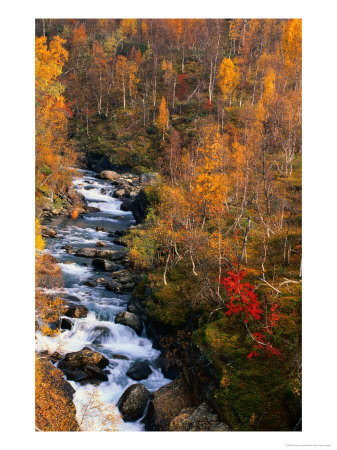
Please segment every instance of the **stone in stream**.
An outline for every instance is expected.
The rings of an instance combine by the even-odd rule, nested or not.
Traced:
[[[106,180],[113,181],[119,178],[119,174],[116,173],[116,172],[108,170],[103,170],[105,171],[101,171],[99,175],[99,178]]]
[[[96,228],[96,232],[97,231],[107,232],[107,229],[101,226],[97,226]]]
[[[106,247],[109,245],[107,244],[103,241],[99,240],[100,241],[97,241],[95,245],[97,246],[95,247]]]
[[[129,360],[129,358],[127,356],[118,354],[112,354],[111,358],[112,357],[114,359],[125,360]]]
[[[91,258],[95,257],[96,253],[96,249],[94,248],[80,248],[82,249],[78,249],[75,254],[76,256],[87,257]]]
[[[143,379],[147,379],[152,372],[152,370],[146,362],[139,361],[135,361],[130,367],[126,373],[127,376],[136,381],[139,381]]]
[[[55,238],[57,237],[57,233],[56,231],[52,229],[47,227],[48,226],[41,226],[41,233],[43,237],[51,238]]]
[[[91,379],[103,381],[108,381],[108,377],[106,373],[94,364],[86,364],[82,369]]]
[[[64,313],[65,316],[72,318],[82,318],[87,317],[88,313],[88,309],[83,305],[66,305],[65,307],[66,309]]]
[[[114,292],[121,293],[127,293],[131,291],[135,286],[135,284],[133,283],[124,284],[124,285],[115,280],[112,280],[105,285],[106,289]]]
[[[137,315],[133,313],[126,311],[122,311],[116,316],[115,321],[115,323],[130,327],[131,328],[139,335],[141,335],[143,328],[142,319]]]
[[[88,280],[84,282],[83,285],[90,287],[96,287],[97,285],[97,284],[96,280]]]
[[[150,396],[149,392],[143,384],[139,383],[130,386],[126,389],[118,401],[116,405],[121,413],[124,421],[134,421],[138,419],[142,416]]]
[[[91,206],[89,206],[87,207],[88,211],[88,212],[93,213],[102,211],[99,209],[99,208]]]
[[[78,368],[82,369],[86,364],[92,364],[96,366],[101,369],[105,368],[109,364],[109,360],[105,356],[98,352],[93,351],[89,347],[85,347],[80,351],[67,353],[62,361],[60,361],[59,366],[60,368],[70,366],[73,368]]]
[[[62,329],[66,329],[71,330],[73,326],[72,320],[71,322],[70,320],[66,318],[62,318],[61,321],[60,328]]]
[[[116,251],[117,250],[101,249],[97,249],[96,252],[96,257],[99,258],[108,259],[111,261],[119,261],[125,259],[127,255],[128,251],[124,250],[120,250]]]
[[[94,258],[92,261],[92,265],[97,269],[109,272],[117,271],[121,269],[122,267],[119,265],[112,262],[106,260],[102,258]]]
[[[94,338],[92,342],[92,344],[97,345],[101,344],[107,340],[112,337],[112,333],[110,329],[108,327],[102,326],[96,326],[96,327],[92,329],[90,333],[89,338]]]

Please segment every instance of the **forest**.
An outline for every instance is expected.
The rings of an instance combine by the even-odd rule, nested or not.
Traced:
[[[91,264],[104,264],[105,275],[115,271],[106,268],[108,260],[123,264],[134,277],[129,291],[134,309],[127,310],[144,320],[147,333],[161,353],[159,366],[168,382],[155,392],[149,388],[149,406],[144,430],[175,431],[301,431],[302,319],[301,305],[302,257],[302,23],[301,19],[37,19],[35,45],[35,125],[36,141],[35,178],[36,220],[36,331],[41,342],[60,339],[64,317],[72,317],[63,295],[52,296],[50,292],[63,284],[62,273],[66,262],[60,263],[46,250],[59,231],[53,221],[64,217],[74,227],[87,213],[98,214],[73,186],[73,179],[86,170],[109,182],[113,197],[121,200],[125,212],[131,211],[136,223],[122,230],[107,230],[127,255],[127,260],[113,260],[107,250],[97,250]],[[71,359],[60,347],[54,352],[39,348],[36,353],[36,430],[41,431],[97,430],[93,424],[99,414],[104,416],[104,430],[118,430],[121,421],[114,404],[97,399],[97,391],[93,391],[91,419],[79,419],[78,407],[62,375],[71,380],[63,361]],[[168,389],[172,383],[185,400],[176,406]],[[118,289],[106,278],[108,290]],[[126,421],[128,414],[125,402],[122,414]]]

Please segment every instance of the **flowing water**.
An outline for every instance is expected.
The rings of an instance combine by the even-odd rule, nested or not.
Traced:
[[[126,372],[134,361],[147,361],[153,372],[147,379],[139,381],[152,393],[171,381],[164,377],[156,362],[160,352],[153,348],[151,341],[147,338],[145,326],[141,336],[137,335],[134,330],[123,325],[114,323],[114,319],[120,311],[125,310],[130,296],[107,291],[104,286],[90,287],[83,284],[86,280],[110,276],[105,272],[101,272],[91,267],[91,259],[68,254],[61,248],[69,243],[75,248],[90,247],[95,248],[96,241],[101,240],[108,244],[107,249],[121,250],[121,247],[113,243],[107,232],[96,231],[97,226],[105,227],[108,231],[124,230],[135,223],[132,213],[120,211],[120,201],[112,197],[113,189],[110,183],[95,178],[93,172],[80,171],[82,176],[73,180],[76,190],[84,195],[89,206],[99,207],[100,212],[88,213],[76,220],[63,217],[52,219],[51,226],[57,230],[59,238],[47,240],[47,251],[57,258],[63,273],[63,288],[46,291],[55,294],[59,294],[73,303],[77,302],[87,307],[89,312],[87,318],[71,319],[74,323],[72,330],[63,330],[56,338],[37,334],[37,350],[57,351],[62,354],[80,350],[86,346],[105,355],[110,360],[108,380],[95,387],[89,384],[83,385],[73,381],[69,381],[76,391],[74,398],[79,420],[81,420],[81,410],[88,403],[94,389],[96,389],[104,405],[114,405],[128,386],[137,382],[126,376]],[[144,426],[141,422],[142,418],[134,422],[125,422],[121,420],[118,429],[129,431],[144,431]],[[90,426],[90,430],[101,430],[103,425],[104,415],[97,414]],[[114,359],[113,354],[125,355],[129,360]],[[103,187],[107,193],[100,192]]]

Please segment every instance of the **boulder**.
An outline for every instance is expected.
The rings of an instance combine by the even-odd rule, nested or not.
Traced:
[[[201,403],[198,407],[194,408],[188,408],[181,410],[179,414],[171,420],[169,427],[169,431],[229,431],[229,428],[227,424],[218,421],[218,416],[211,411],[209,407],[206,403]]]
[[[79,368],[81,369],[88,364],[92,364],[96,366],[101,369],[105,368],[109,364],[109,360],[105,356],[98,352],[93,351],[89,347],[85,347],[80,351],[67,353],[62,361],[60,361],[59,366],[61,368],[65,365],[71,366],[73,368]]]
[[[88,309],[83,305],[66,305],[64,315],[71,318],[83,318],[87,317],[88,313]]]
[[[142,304],[141,300],[136,297],[132,297],[129,302],[127,307],[127,311],[134,314],[141,315],[144,313],[144,308]]]
[[[147,215],[149,204],[150,204],[145,191],[142,188],[140,191],[134,199],[134,200],[131,205],[131,210],[135,219],[137,224],[143,223],[144,222]]]
[[[102,258],[94,258],[92,261],[92,265],[97,269],[104,271],[108,271],[112,272],[113,271],[117,271],[121,269],[121,266],[118,265],[112,262],[106,260]]]
[[[148,431],[169,431],[171,421],[179,414],[182,409],[194,406],[193,403],[193,397],[185,380],[181,376],[179,378],[162,387],[152,395],[148,408],[147,414],[144,420],[146,429]]]
[[[70,367],[66,368],[61,365],[61,369],[64,374],[69,381],[82,382],[88,380],[89,378],[88,374],[81,370],[77,369],[71,369]]]
[[[140,317],[140,316],[137,315],[133,313],[126,311],[122,311],[117,315],[115,319],[115,323],[120,324],[127,326],[131,328],[139,335],[142,333],[143,327],[142,321]]]
[[[131,211],[132,200],[128,199],[126,199],[121,203],[120,208],[123,211]]]
[[[135,287],[135,283],[129,283],[123,284],[116,280],[112,280],[105,285],[106,289],[114,292],[121,293],[127,293],[131,291]]]
[[[97,226],[96,229],[96,231],[107,232],[107,229],[106,228],[101,226]]]
[[[113,192],[113,197],[120,199],[121,197],[122,199],[123,195],[124,197],[126,192],[125,189],[118,189]]]
[[[132,364],[126,373],[126,375],[136,381],[139,381],[143,379],[147,379],[152,372],[152,370],[146,362],[141,361],[137,361]]]
[[[94,338],[93,339],[92,344],[97,345],[101,344],[107,340],[108,339],[112,337],[112,333],[110,329],[108,327],[102,326],[96,326],[91,330],[90,335],[90,339]]]
[[[92,248],[80,248],[82,249],[78,249],[75,254],[76,256],[92,258],[96,256],[96,249]]]
[[[111,181],[113,181],[119,177],[119,176],[116,172],[108,170],[104,170],[99,174],[99,178]]]
[[[118,354],[113,354],[111,357],[114,359],[125,360],[129,360],[129,358],[127,356]]]
[[[99,258],[107,259],[111,261],[116,261],[125,258],[128,252],[124,250],[118,250],[120,251],[105,249],[97,249],[96,252],[96,257]]]
[[[62,355],[60,354],[61,353],[55,352],[49,355],[49,359],[51,362],[55,364],[58,361],[62,359]]]
[[[97,285],[97,284],[96,280],[88,280],[84,282],[83,285],[90,287],[96,287]]]
[[[66,329],[71,330],[73,326],[72,320],[71,322],[69,319],[63,318],[61,319],[60,328],[62,329]]]
[[[91,206],[89,206],[87,207],[88,211],[88,212],[93,213],[102,211],[100,209],[100,208],[95,207]]]
[[[107,245],[104,241],[98,240],[100,241],[97,241],[95,245],[97,246],[95,247],[107,247],[108,243]]]
[[[57,236],[57,232],[53,229],[49,228],[46,226],[41,226],[41,233],[43,237],[52,238],[56,238]]]
[[[149,392],[143,384],[138,383],[130,386],[126,389],[118,401],[116,405],[121,413],[124,421],[134,421],[138,419],[142,416],[150,396]]]
[[[86,364],[82,369],[90,378],[91,379],[102,381],[108,381],[108,377],[106,373],[94,364]]]

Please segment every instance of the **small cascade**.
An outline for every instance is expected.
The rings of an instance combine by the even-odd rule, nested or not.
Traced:
[[[69,381],[75,389],[74,401],[78,413],[89,400],[95,388],[99,395],[105,405],[115,405],[127,387],[137,382],[128,377],[125,373],[135,361],[145,361],[153,371],[147,379],[139,381],[152,393],[171,381],[165,378],[157,364],[160,352],[153,347],[144,330],[140,337],[134,330],[121,324],[115,324],[114,320],[118,313],[126,309],[130,295],[118,294],[107,290],[101,285],[91,287],[84,284],[86,280],[102,277],[107,278],[110,273],[98,271],[92,267],[90,258],[76,256],[76,249],[84,248],[94,248],[97,241],[103,241],[106,245],[106,249],[120,250],[121,247],[113,243],[107,232],[95,230],[98,225],[110,231],[124,230],[135,223],[132,213],[119,210],[121,201],[113,197],[113,186],[105,181],[96,179],[93,172],[82,171],[81,175],[73,181],[76,190],[85,196],[88,205],[99,209],[75,220],[64,217],[53,218],[52,226],[57,230],[59,239],[49,239],[47,243],[47,251],[58,259],[63,275],[64,286],[46,292],[59,295],[72,303],[83,305],[89,310],[86,318],[71,319],[73,326],[71,330],[63,330],[57,337],[48,337],[38,333],[36,343],[38,351],[58,352],[62,355],[88,347],[103,354],[109,361],[107,372],[108,380],[96,386],[90,384],[82,385],[74,381]],[[125,422],[121,419],[116,429],[123,431],[144,431],[144,426],[140,419],[135,422]],[[103,427],[98,413],[89,429],[98,431]],[[63,247],[68,244],[72,245],[75,253],[67,253]],[[122,354],[123,360],[117,357]]]

